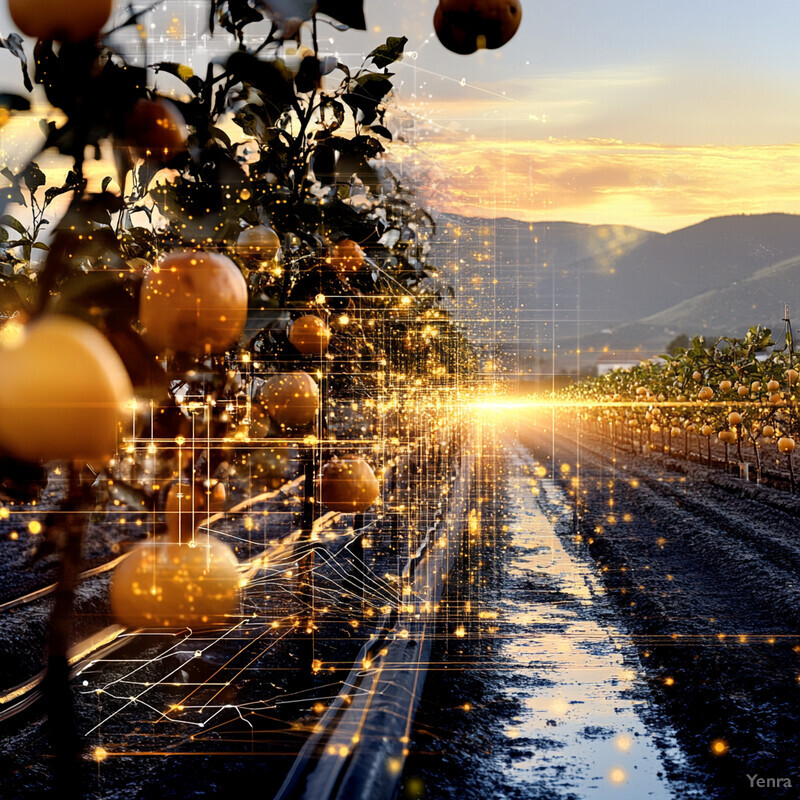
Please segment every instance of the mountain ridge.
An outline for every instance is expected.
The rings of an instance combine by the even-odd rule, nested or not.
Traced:
[[[523,354],[541,352],[544,347],[556,348],[566,355],[574,353],[580,340],[582,350],[627,347],[634,343],[661,351],[676,333],[716,335],[741,333],[754,323],[766,324],[782,314],[783,302],[800,303],[800,215],[773,212],[717,216],[666,234],[626,226],[600,225],[562,221],[530,223],[508,218],[492,219],[437,215],[445,244],[434,246],[433,255],[444,276],[456,274],[461,298],[459,311],[480,342]],[[491,319],[490,328],[478,320]]]

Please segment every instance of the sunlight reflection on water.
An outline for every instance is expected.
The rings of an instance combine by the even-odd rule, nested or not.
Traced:
[[[509,526],[511,552],[500,603],[502,642],[500,655],[512,668],[504,690],[525,709],[503,728],[508,741],[503,769],[505,787],[512,796],[533,786],[554,787],[582,798],[672,798],[677,792],[666,779],[662,752],[638,711],[649,702],[646,688],[637,673],[631,640],[613,623],[613,610],[589,568],[566,551],[530,486],[534,463],[522,449],[512,451],[508,481],[511,516]],[[659,736],[673,764],[681,760],[672,732],[660,726]],[[564,503],[554,483],[541,481],[536,488],[549,505]]]

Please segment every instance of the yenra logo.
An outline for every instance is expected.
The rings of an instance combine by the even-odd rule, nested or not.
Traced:
[[[792,783],[790,778],[766,778],[760,777],[756,774],[752,775],[747,774],[747,777],[750,782],[750,788],[792,788]]]

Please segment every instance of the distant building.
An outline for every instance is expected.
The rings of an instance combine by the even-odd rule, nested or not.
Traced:
[[[620,350],[613,350],[600,355],[596,363],[597,376],[601,376],[617,369],[628,369],[637,366],[643,362],[660,360],[644,351]]]

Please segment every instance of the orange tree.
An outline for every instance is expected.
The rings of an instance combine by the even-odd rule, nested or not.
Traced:
[[[57,24],[41,27],[51,0],[12,4],[12,15],[23,32],[37,37],[32,76],[58,114],[42,124],[44,150],[71,157],[74,168],[56,185],[34,161],[16,174],[6,170],[5,197],[28,211],[0,219],[0,307],[4,357],[15,359],[0,394],[0,487],[17,501],[33,498],[46,482],[45,459],[62,457],[70,466],[62,538],[53,529],[49,541],[64,541],[63,572],[50,631],[49,670],[58,739],[66,753],[77,748],[65,700],[70,617],[85,521],[79,510],[91,502],[90,483],[112,485],[142,509],[167,509],[187,494],[214,495],[235,457],[230,447],[205,447],[198,442],[247,440],[252,433],[299,437],[325,434],[326,415],[288,409],[284,383],[271,384],[269,373],[301,372],[303,404],[314,404],[323,375],[322,402],[353,391],[374,392],[386,383],[426,373],[448,382],[474,367],[474,352],[446,308],[447,288],[426,260],[434,222],[379,159],[391,136],[386,117],[392,90],[392,66],[402,55],[406,39],[389,37],[354,69],[319,51],[318,25],[365,27],[362,2],[296,2],[289,20],[274,2],[262,10],[240,0],[210,0],[209,21],[232,36],[232,53],[198,75],[185,65],[161,61],[144,68],[131,65],[102,34],[108,3],[86,0],[92,14],[56,15]],[[111,461],[107,437],[90,449],[69,448],[69,438],[87,432],[94,404],[113,410],[136,394],[123,423],[127,450]],[[65,446],[39,450],[11,432],[42,425],[60,411],[59,405],[82,413],[64,416],[44,437]],[[43,357],[41,325],[58,315],[74,321],[66,345]],[[87,161],[112,146],[116,173],[94,186],[88,178]],[[151,87],[158,73],[169,73],[185,87],[178,97],[164,97]],[[14,33],[0,43],[19,60],[27,81],[29,69],[21,38]],[[267,16],[271,29],[254,45],[244,29]],[[23,384],[55,402],[25,402],[31,395],[7,390]],[[150,9],[129,13],[118,29],[137,27]],[[64,366],[73,363],[84,371],[72,375],[64,397]],[[319,332],[316,339],[292,332],[292,323]],[[182,608],[180,619],[195,619],[198,609]],[[52,211],[63,198],[69,201],[65,213]],[[151,564],[153,555],[142,552],[137,564]],[[43,266],[32,266],[34,253],[44,254]],[[25,383],[33,371],[42,376],[38,383]],[[136,447],[139,440],[158,443],[157,447]],[[11,104],[23,109],[28,101],[17,97]]]
[[[620,408],[614,414],[634,431],[660,432],[667,429],[673,438],[684,432],[684,453],[688,452],[688,437],[691,432],[708,439],[709,464],[711,460],[711,437],[716,435],[725,446],[726,462],[729,446],[735,445],[738,459],[743,460],[742,443],[745,439],[750,442],[759,472],[762,464],[761,446],[775,441],[781,454],[791,455],[794,440],[798,433],[798,371],[794,368],[792,349],[775,350],[770,330],[756,325],[742,338],[720,337],[708,345],[703,337],[695,337],[688,346],[629,370],[617,370],[598,378],[586,380],[566,390],[565,396],[576,403],[606,403]]]

